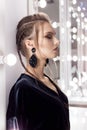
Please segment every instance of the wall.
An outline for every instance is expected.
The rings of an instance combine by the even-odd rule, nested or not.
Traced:
[[[71,129],[69,130],[87,130],[87,108],[85,107],[70,107],[70,123]]]
[[[5,115],[4,117],[5,113],[5,67],[2,65],[0,65],[0,130],[5,130],[5,124],[4,126],[5,120]],[[5,12],[5,3],[4,5],[5,1],[4,0],[2,1],[0,0],[0,56],[3,55],[3,54],[5,50],[5,39],[4,32],[5,34],[4,29],[5,29],[4,26]]]
[[[0,0],[0,55],[5,55],[5,56],[9,54],[10,53],[15,53],[13,54],[17,55],[15,43],[15,36],[16,30],[16,26],[18,22],[23,16],[27,15],[27,0],[14,0],[16,1],[10,0]],[[18,60],[17,59],[17,63],[16,65],[11,67],[7,65],[0,65],[0,130],[5,130],[5,118],[6,106],[6,102],[8,105],[8,97],[10,89],[16,80],[22,70],[23,69],[19,67],[20,65],[18,64],[20,64]]]
[[[23,1],[24,0],[19,0],[11,1],[13,0],[9,0],[4,3],[6,4],[5,11],[5,47],[6,45],[5,51],[5,55],[9,55],[7,54],[12,53],[16,55],[17,56],[15,37],[16,31],[16,26],[18,22],[22,17],[27,15],[27,0]],[[5,99],[8,99],[8,97],[10,89],[16,80],[22,70],[22,68],[20,68],[19,61],[20,60],[17,60],[17,64],[16,65],[11,67],[7,65],[6,66],[6,82],[7,98]]]

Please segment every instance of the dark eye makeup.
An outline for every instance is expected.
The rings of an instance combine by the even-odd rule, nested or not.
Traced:
[[[46,33],[45,38],[49,39],[49,40],[53,38],[54,35],[55,37],[56,33],[57,32],[52,32],[50,31]]]
[[[52,39],[53,37],[53,35],[51,34],[47,34],[45,37],[49,39]]]

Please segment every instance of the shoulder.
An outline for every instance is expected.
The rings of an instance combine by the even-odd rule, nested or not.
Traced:
[[[21,75],[15,83],[13,87],[13,89],[18,90],[16,89],[21,89],[19,90],[23,89],[32,88],[32,85],[33,87],[35,83],[34,79],[33,79],[30,77],[24,74],[21,74]]]
[[[10,99],[13,98],[18,94],[19,96],[20,93],[23,94],[29,90],[33,89],[34,84],[35,85],[34,81],[30,78],[22,74],[21,76],[20,74],[20,76],[12,87],[10,91],[9,97]]]
[[[20,76],[12,87],[9,94],[9,102],[12,102],[10,103],[15,102],[16,98],[17,100],[20,99],[22,100],[22,97],[24,97],[24,95],[26,99],[28,95],[29,96],[32,92],[33,94],[33,91],[35,91],[33,86],[35,86],[35,85],[34,81],[30,78],[26,76],[24,74],[20,75]]]
[[[14,116],[16,107],[17,105],[18,109],[19,112],[24,104],[24,101],[28,101],[27,100],[30,95],[30,93],[29,95],[30,91],[32,88],[30,80],[25,77],[26,76],[21,75],[17,80],[15,83],[12,87],[10,91],[8,103],[6,117],[7,115],[7,119],[10,119],[8,118]]]

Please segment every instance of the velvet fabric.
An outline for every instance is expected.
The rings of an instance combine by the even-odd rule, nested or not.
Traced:
[[[56,86],[50,78],[49,79],[55,86],[57,89],[58,93],[55,92],[49,88],[44,84],[38,80],[26,74],[21,74],[21,75],[12,88],[10,92],[9,99],[8,107],[7,109],[6,120],[10,119],[12,117],[16,116],[17,118],[20,130],[70,130],[69,113],[68,99],[67,98],[63,92]]]

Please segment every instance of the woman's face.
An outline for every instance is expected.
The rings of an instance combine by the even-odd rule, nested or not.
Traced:
[[[57,56],[58,54],[58,48],[59,42],[57,38],[55,36],[56,34],[54,30],[50,24],[46,22],[45,21],[43,25],[40,25],[38,37],[38,49],[39,55],[37,55],[41,57],[39,58],[46,58],[44,59],[48,58],[51,59],[49,58],[53,58]]]

